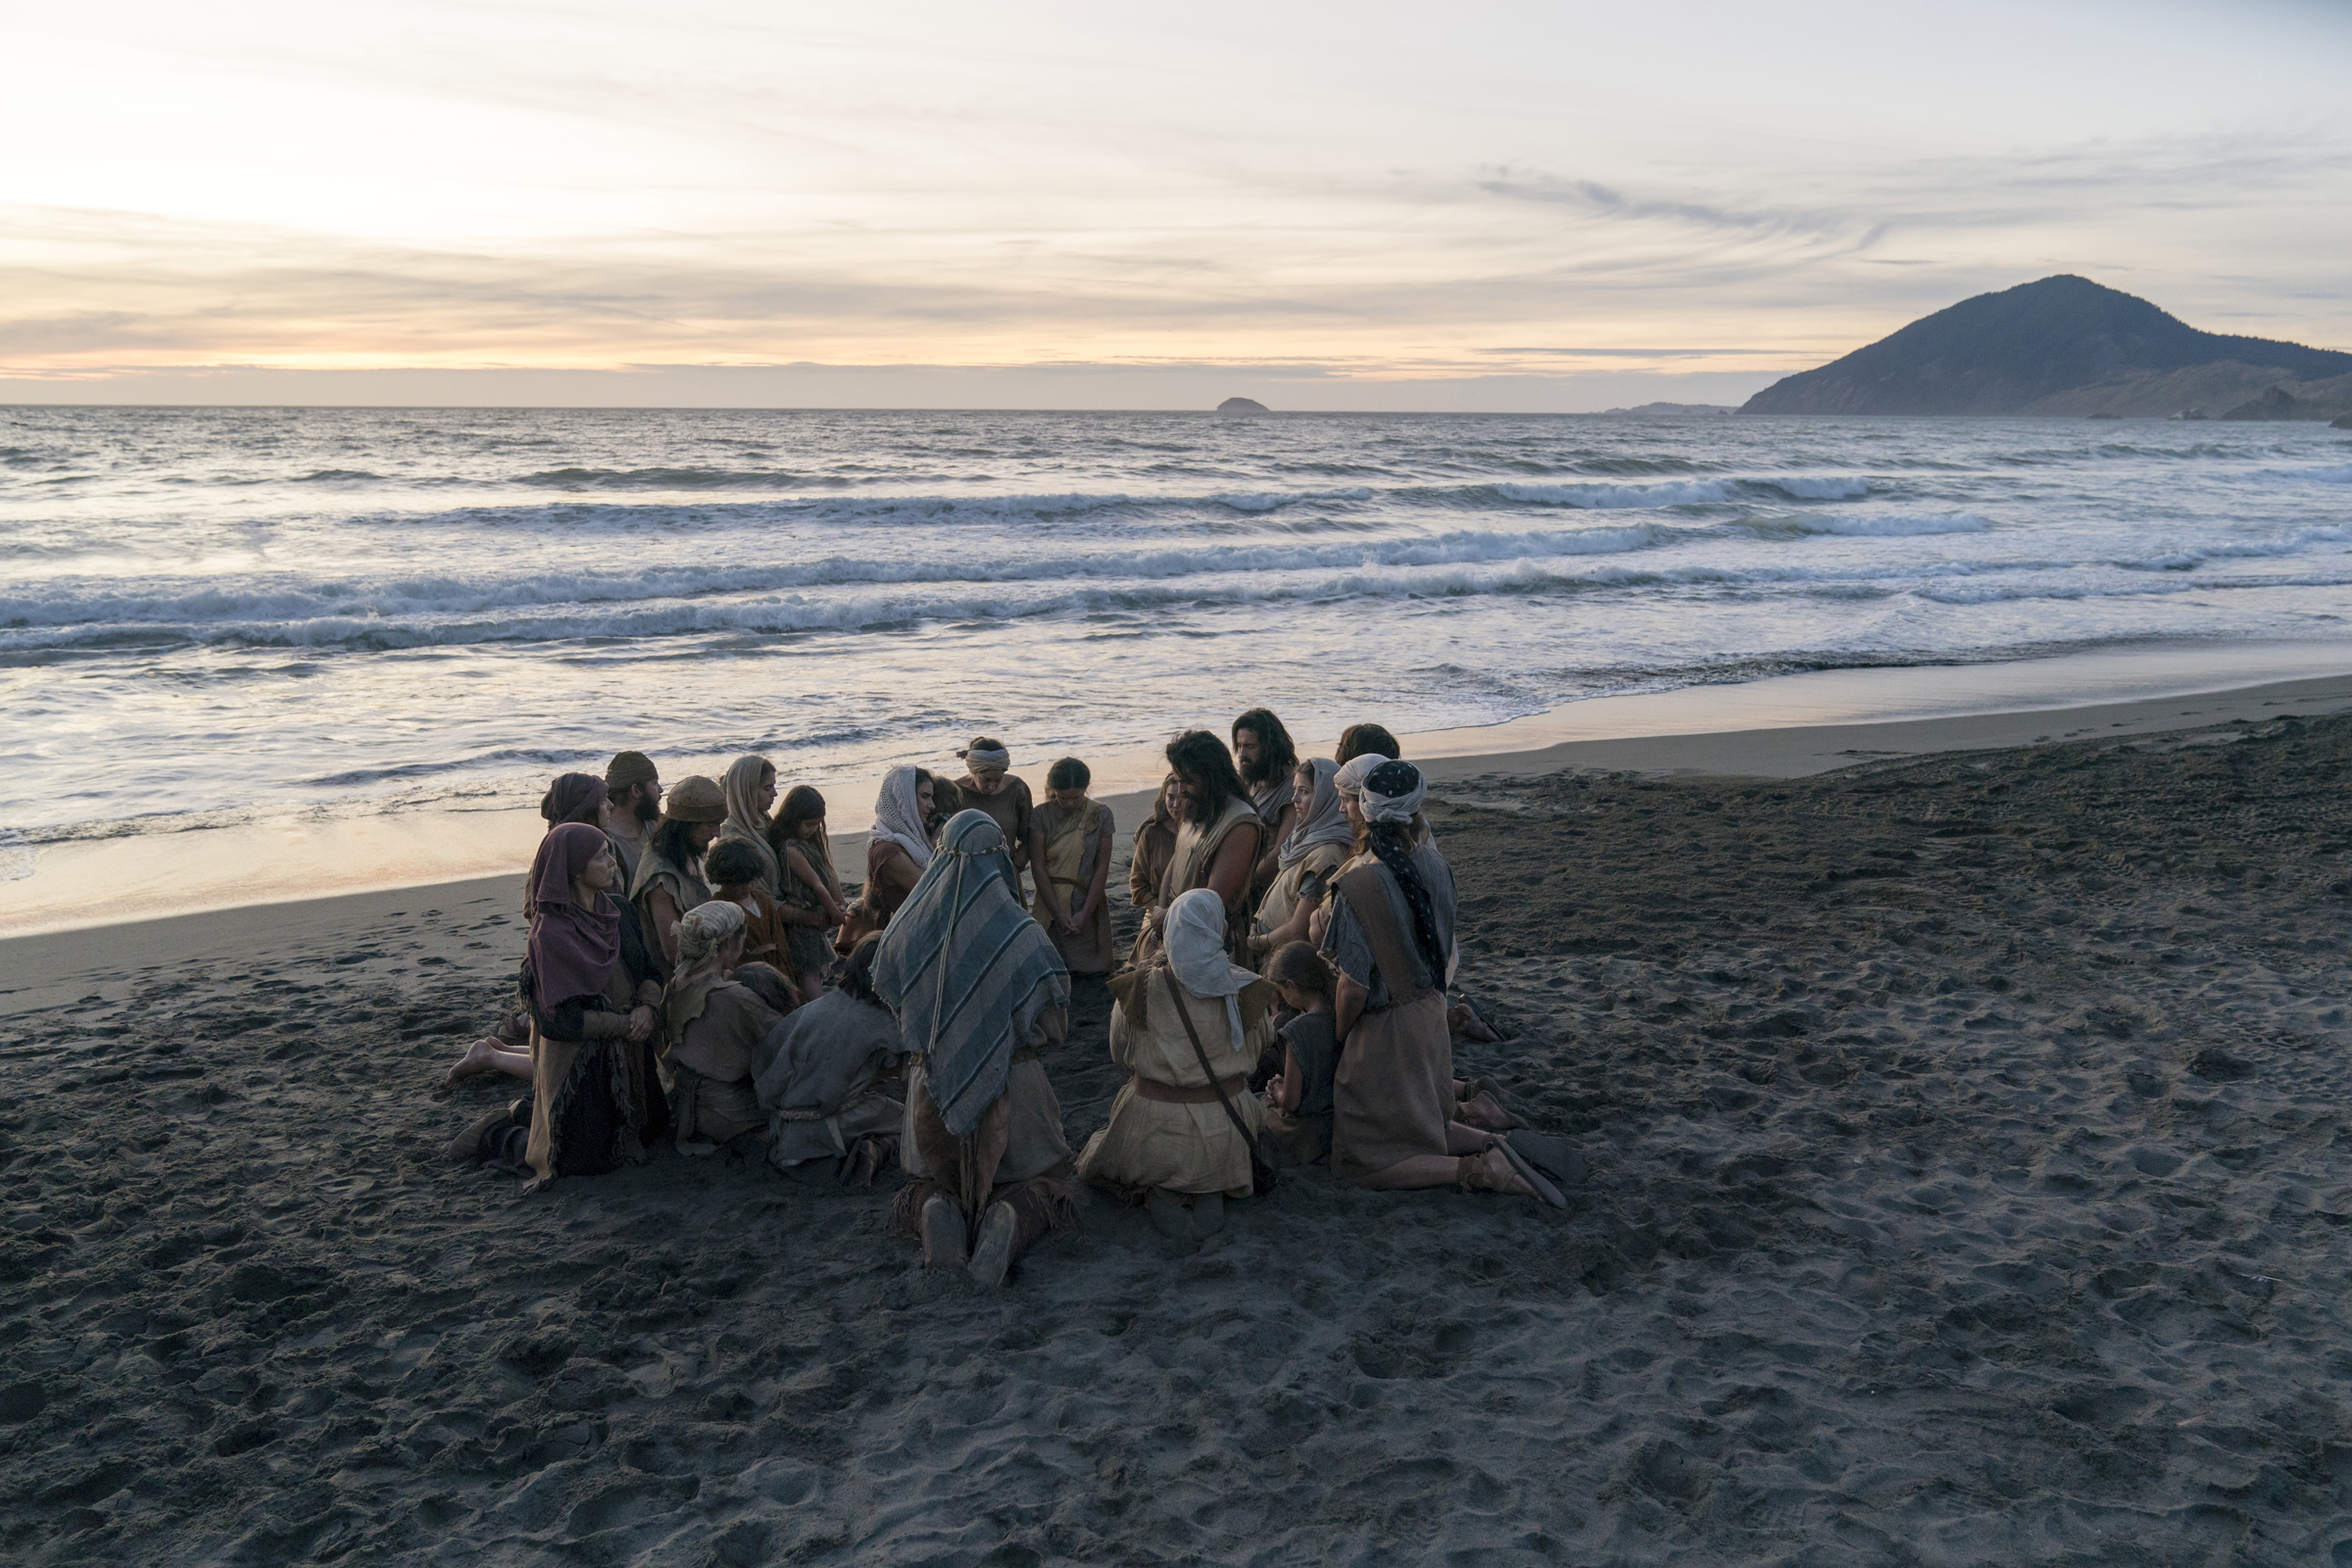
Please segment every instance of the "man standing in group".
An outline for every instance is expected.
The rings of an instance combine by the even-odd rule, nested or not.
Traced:
[[[1264,830],[1262,855],[1252,873],[1251,903],[1270,883],[1278,868],[1279,851],[1295,824],[1297,811],[1295,773],[1298,763],[1297,748],[1285,725],[1271,710],[1260,707],[1245,712],[1232,723],[1233,757]]]
[[[599,822],[623,871],[620,886],[625,890],[633,886],[641,857],[659,816],[662,789],[656,766],[642,752],[624,751],[613,757],[605,774],[608,796],[599,812]]]

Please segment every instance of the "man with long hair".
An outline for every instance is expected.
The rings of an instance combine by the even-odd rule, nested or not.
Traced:
[[[1193,729],[1170,742],[1164,754],[1179,783],[1183,804],[1174,852],[1152,913],[1138,939],[1131,962],[1140,965],[1153,960],[1162,949],[1161,930],[1168,906],[1184,893],[1206,887],[1216,892],[1227,909],[1227,952],[1246,953],[1250,884],[1265,840],[1265,830],[1225,744],[1212,732]]]
[[[1263,852],[1252,875],[1252,898],[1269,884],[1277,868],[1277,852],[1296,822],[1295,774],[1298,758],[1294,740],[1278,716],[1266,708],[1255,708],[1236,717],[1232,727],[1233,750],[1238,768],[1265,830]]]
[[[648,947],[657,950],[664,966],[676,963],[675,924],[686,912],[710,900],[712,894],[703,876],[703,856],[716,839],[728,813],[723,794],[715,780],[696,775],[681,781],[663,805],[661,822],[643,852],[629,892]]]

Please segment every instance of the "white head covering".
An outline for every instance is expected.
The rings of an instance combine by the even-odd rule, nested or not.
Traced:
[[[1279,850],[1279,866],[1287,870],[1317,847],[1328,845],[1351,845],[1353,833],[1344,814],[1336,782],[1339,765],[1327,759],[1316,758],[1308,763],[1313,779],[1311,797]]]
[[[1259,976],[1231,962],[1227,953],[1225,908],[1222,898],[1212,890],[1203,888],[1184,893],[1169,906],[1164,931],[1165,950],[1174,974],[1185,990],[1199,997],[1224,997],[1234,1044],[1238,1048],[1243,1034],[1237,995]]]
[[[1404,761],[1380,759],[1375,768],[1368,770],[1358,787],[1359,808],[1368,822],[1389,822],[1409,824],[1420,810],[1427,794],[1427,783],[1418,769]],[[1394,794],[1383,794],[1375,781],[1375,775],[1379,775],[1378,782],[1397,791]]]
[[[677,958],[662,1006],[662,1016],[672,1040],[682,1039],[687,1027],[703,1014],[709,996],[724,983],[714,961],[730,940],[743,934],[747,924],[743,908],[731,902],[713,901],[696,906],[680,916],[674,929]]]
[[[1334,785],[1340,795],[1348,799],[1359,796],[1363,779],[1371,770],[1392,760],[1375,753],[1368,753],[1359,756],[1339,767],[1334,777]]]
[[[744,933],[747,927],[745,911],[736,904],[715,900],[697,906],[680,916],[674,930],[680,970],[685,971],[713,957],[729,940]]]
[[[974,769],[986,767],[1004,770],[1009,767],[1009,748],[987,748],[974,746],[959,751],[956,755]]]
[[[918,794],[917,769],[909,765],[893,768],[885,777],[878,794],[875,818],[869,830],[869,841],[885,841],[899,845],[908,854],[917,867],[927,867],[934,854],[922,821]]]

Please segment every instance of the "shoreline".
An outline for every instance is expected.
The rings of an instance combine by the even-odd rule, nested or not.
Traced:
[[[1835,723],[1791,723],[1642,735],[1588,735],[1530,749],[1452,752],[1446,743],[1494,730],[1402,737],[1404,747],[1439,791],[1474,780],[1532,777],[1571,770],[1785,778],[1942,753],[2009,750],[2101,734],[2139,735],[2275,718],[2352,711],[2352,672],[2334,675],[2104,703]],[[207,958],[223,960],[407,919],[515,913],[523,859],[494,873],[191,908],[147,918],[108,919],[10,932],[0,916],[0,1016],[59,1004],[85,975],[135,973]],[[1777,687],[1778,710],[1749,703],[1750,711],[1797,712],[1828,684],[1865,672],[1831,672],[1733,688],[1690,689],[1721,696]],[[1097,794],[1113,811],[1123,843],[1148,809],[1150,791]],[[835,863],[861,880],[864,832],[835,835]],[[1526,735],[1541,721],[1561,728],[1579,706],[1517,724]],[[1665,706],[1655,699],[1595,699]],[[1588,713],[1587,728],[1606,728]]]

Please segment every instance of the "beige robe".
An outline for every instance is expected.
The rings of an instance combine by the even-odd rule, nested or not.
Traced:
[[[1182,894],[1204,887],[1220,852],[1233,834],[1245,831],[1255,845],[1262,842],[1263,826],[1248,799],[1236,798],[1205,827],[1186,818],[1180,824],[1170,863],[1162,879],[1154,909],[1161,915]],[[1250,968],[1248,947],[1250,890],[1248,877],[1234,898],[1226,900],[1227,953],[1237,962]],[[1163,950],[1156,920],[1139,937],[1129,962],[1139,969],[1155,962]]]
[[[1109,1047],[1113,1061],[1131,1074],[1113,1100],[1107,1124],[1091,1138],[1077,1163],[1080,1178],[1115,1188],[1165,1188],[1178,1193],[1250,1197],[1252,1191],[1250,1145],[1216,1097],[1175,1005],[1180,995],[1213,1074],[1253,1136],[1263,1124],[1263,1102],[1248,1090],[1247,1078],[1275,1033],[1271,1019],[1272,986],[1259,981],[1245,988],[1239,1000],[1243,1030],[1237,1038],[1225,997],[1198,997],[1178,987],[1172,997],[1162,969],[1131,971],[1112,983],[1119,1000],[1110,1021]]]
[[[1033,815],[1033,830],[1041,836],[1049,878],[1064,907],[1072,910],[1087,899],[1097,871],[1111,856],[1112,817],[1107,808],[1091,800],[1077,816],[1064,813],[1051,803]],[[1102,974],[1113,968],[1114,960],[1106,880],[1103,897],[1076,935],[1067,934],[1053,918],[1041,887],[1033,900],[1032,910],[1073,974]]]
[[[1260,903],[1252,924],[1252,936],[1261,937],[1285,924],[1295,912],[1298,889],[1308,875],[1320,872],[1328,886],[1338,868],[1349,858],[1349,850],[1346,845],[1330,844],[1317,846],[1290,867],[1278,871]]]

